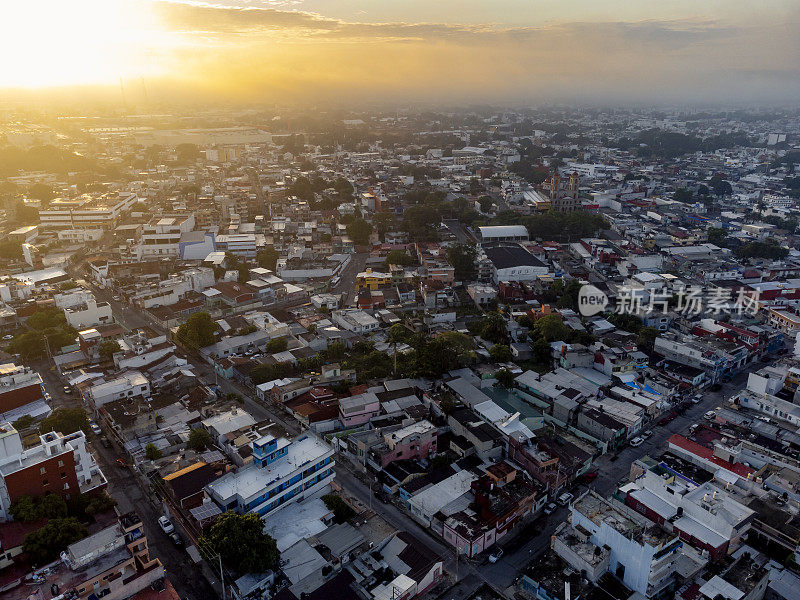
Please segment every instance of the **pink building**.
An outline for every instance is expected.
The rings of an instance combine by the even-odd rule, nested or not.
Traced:
[[[357,427],[366,423],[372,418],[380,414],[380,402],[377,396],[371,391],[347,398],[340,399],[339,404],[339,418],[342,424],[345,429]]]
[[[376,450],[380,455],[380,463],[383,468],[395,460],[412,459],[426,459],[437,452],[437,428],[426,420],[423,420],[393,432],[384,434],[384,445]]]

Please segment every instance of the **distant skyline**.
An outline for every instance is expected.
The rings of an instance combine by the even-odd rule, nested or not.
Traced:
[[[468,102],[551,101],[646,103],[791,103],[800,100],[800,2],[786,0],[758,3],[730,0],[693,1],[507,0],[220,0],[216,2],[145,0],[13,0],[0,5],[1,89],[44,90],[64,86],[96,86],[107,91],[133,80],[143,81],[153,97],[255,101],[335,101]]]

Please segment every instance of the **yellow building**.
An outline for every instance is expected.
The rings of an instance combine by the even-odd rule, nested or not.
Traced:
[[[371,269],[367,269],[367,270],[358,274],[356,278],[356,289],[359,290],[365,289],[376,290],[384,286],[392,284],[392,277],[391,273],[375,272]]]

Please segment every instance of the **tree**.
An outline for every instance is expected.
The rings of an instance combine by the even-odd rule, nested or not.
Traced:
[[[366,245],[369,243],[369,239],[372,232],[372,226],[364,220],[360,218],[356,218],[347,225],[346,230],[348,235],[356,245]]]
[[[638,333],[643,326],[642,319],[635,314],[627,313],[616,313],[616,312],[608,316],[609,321],[618,328],[633,333]]]
[[[788,255],[790,249],[782,247],[773,239],[769,239],[765,242],[756,241],[747,243],[737,248],[734,253],[737,258],[759,258],[778,259],[783,258]]]
[[[67,518],[57,518],[50,521],[43,527],[25,536],[23,543],[23,550],[28,556],[33,564],[39,566],[47,564],[58,558],[59,554],[70,545],[86,537],[88,533],[87,529],[74,517]]]
[[[393,250],[388,253],[385,261],[387,265],[392,265],[409,266],[415,264],[416,261],[403,250]]]
[[[217,325],[208,313],[204,312],[199,312],[190,316],[185,323],[178,328],[177,336],[177,340],[189,348],[196,350],[210,345],[214,343],[215,339],[214,335],[217,329]]]
[[[58,432],[67,435],[82,429],[85,433],[89,431],[89,422],[85,411],[79,407],[70,408],[66,407],[58,407],[51,414],[40,422],[39,430],[41,434],[52,432]]]
[[[16,522],[28,523],[33,522],[41,519],[37,502],[32,496],[24,495],[17,499],[9,508],[9,512]]]
[[[455,244],[448,249],[448,261],[454,268],[454,275],[456,280],[461,281],[467,281],[475,278],[477,270],[475,265],[476,251],[475,246],[466,244]]]
[[[202,451],[211,446],[213,441],[210,433],[206,430],[202,428],[195,428],[190,430],[187,446],[189,449],[197,451]]]
[[[111,510],[115,506],[117,505],[117,501],[107,493],[105,491],[101,493],[93,495],[90,499],[85,509],[86,514],[91,516]]]
[[[279,564],[280,554],[274,539],[263,531],[263,523],[259,515],[252,513],[241,515],[231,511],[222,514],[211,527],[207,536],[201,540],[210,546],[212,550],[220,555],[224,564],[239,573],[264,573],[274,568]]]
[[[709,181],[709,186],[716,196],[730,195],[733,192],[731,184],[723,178],[725,177],[720,174],[714,174]]]
[[[54,493],[46,493],[37,500],[37,506],[40,518],[54,519],[52,518],[62,518],[67,516],[67,505],[63,497]]]
[[[239,394],[235,392],[229,392],[225,397],[228,402],[235,402],[240,404],[244,404],[244,398]]]
[[[694,197],[691,191],[685,188],[679,188],[675,190],[673,196],[673,200],[683,203],[689,204],[694,201]]]
[[[652,327],[642,327],[639,331],[637,339],[637,346],[643,351],[648,354],[651,354],[654,350],[654,341],[659,335],[659,331]]]
[[[495,373],[495,377],[498,383],[503,387],[507,389],[513,387],[515,376],[510,370],[504,368]]]
[[[145,455],[149,460],[154,461],[162,457],[163,453],[152,443],[148,443],[145,447]]]
[[[200,151],[197,145],[189,143],[182,143],[175,146],[178,162],[182,164],[187,164],[196,161],[200,156]]]
[[[334,523],[343,523],[356,515],[353,508],[348,504],[337,494],[327,494],[321,498],[328,509],[334,511]]]
[[[495,344],[489,351],[490,358],[495,362],[506,362],[512,360],[512,354],[509,346],[502,344]]]
[[[504,316],[498,312],[492,312],[480,323],[479,330],[479,336],[494,343],[504,343],[507,339],[507,326]]]
[[[41,331],[52,328],[59,327],[66,324],[66,317],[63,311],[58,308],[52,307],[39,310],[35,312],[27,319],[26,323],[30,328]]]
[[[552,358],[552,352],[550,344],[543,337],[539,336],[532,341],[532,357],[535,362],[542,365],[550,365]]]
[[[256,260],[259,266],[273,271],[275,270],[277,261],[279,257],[279,253],[271,246],[263,249],[257,252]]]
[[[34,422],[34,418],[30,415],[23,415],[12,423],[15,429],[22,431],[27,429],[32,426]]]
[[[121,351],[121,347],[119,343],[115,340],[107,340],[101,344],[99,350],[99,354],[101,358],[108,361],[112,360],[115,353]]]
[[[707,231],[708,238],[708,242],[721,247],[725,247],[727,235],[727,230],[724,228],[709,227]]]
[[[535,322],[534,331],[540,335],[543,339],[549,343],[555,341],[560,341],[565,339],[569,334],[569,328],[564,325],[559,315],[547,315],[540,318]]]
[[[266,345],[266,351],[271,354],[273,354],[285,351],[288,347],[288,340],[284,337],[278,337],[270,340]]]
[[[482,212],[487,213],[491,210],[493,203],[492,197],[486,195],[479,197],[478,202]]]

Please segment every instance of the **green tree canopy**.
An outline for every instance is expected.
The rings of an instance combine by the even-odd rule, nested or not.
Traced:
[[[369,239],[372,232],[372,226],[364,220],[360,218],[356,218],[348,224],[346,230],[348,235],[356,245],[366,245],[369,243]]]
[[[507,389],[513,387],[515,376],[510,370],[504,368],[495,373],[495,377],[498,383],[503,387]]]
[[[187,446],[191,449],[197,451],[202,451],[211,446],[213,441],[210,433],[206,429],[200,428],[195,428],[190,430]]]
[[[495,362],[506,362],[512,360],[512,354],[509,346],[502,344],[495,344],[489,351],[490,358]]]
[[[327,494],[321,498],[328,509],[334,511],[334,523],[343,523],[356,515],[353,508],[348,504],[337,494]]]
[[[87,415],[83,408],[79,407],[60,407],[55,409],[52,413],[40,422],[39,431],[43,434],[55,431],[67,435],[75,432],[81,430],[85,432],[89,432],[89,424]]]
[[[256,259],[259,266],[274,271],[276,268],[276,264],[280,254],[271,246],[258,251]]]
[[[39,566],[47,564],[58,558],[59,554],[70,545],[86,537],[88,533],[87,529],[74,517],[52,519],[43,527],[27,535],[23,541],[23,550],[28,556],[34,565]]]
[[[467,244],[456,244],[448,248],[447,254],[449,263],[454,267],[455,273],[455,279],[459,281],[468,281],[475,278],[477,271],[475,263],[476,254],[476,250],[475,246]]]
[[[385,261],[387,265],[393,265],[408,266],[412,265],[417,262],[403,250],[393,250],[388,253]]]
[[[271,354],[273,354],[285,351],[288,347],[288,342],[287,338],[283,337],[278,337],[270,340],[266,345],[266,351]]]
[[[275,540],[263,532],[263,523],[259,515],[252,513],[241,515],[231,511],[222,514],[211,527],[207,537],[202,538],[215,552],[219,553],[224,564],[239,573],[264,573],[276,567],[279,563],[280,555]]]
[[[208,313],[204,312],[199,312],[190,316],[185,323],[178,328],[177,339],[188,348],[197,349],[205,347],[214,343],[215,339],[214,335],[217,329],[217,325]]]
[[[121,347],[119,343],[115,340],[107,340],[100,345],[99,352],[100,357],[106,360],[111,360],[114,354],[121,351]]]
[[[152,461],[156,460],[162,457],[163,453],[152,443],[148,443],[145,447],[145,454],[148,459]]]

